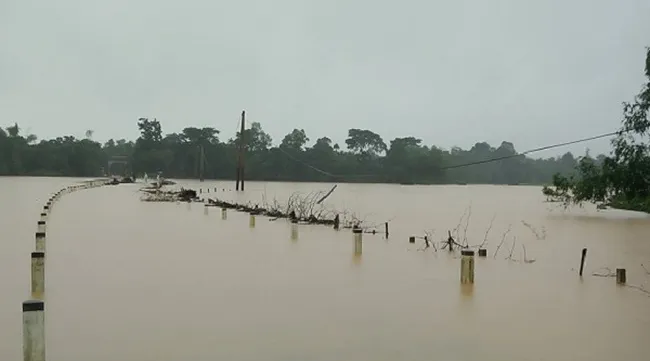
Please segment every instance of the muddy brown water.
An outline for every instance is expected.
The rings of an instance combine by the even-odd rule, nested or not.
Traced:
[[[650,269],[650,216],[611,210],[598,212],[591,207],[566,210],[545,202],[538,187],[466,186],[417,186],[341,184],[326,202],[328,208],[353,211],[369,224],[390,220],[390,239],[364,234],[363,256],[354,258],[352,233],[319,226],[300,226],[298,242],[290,240],[290,224],[258,217],[254,230],[249,228],[247,215],[229,211],[226,222],[215,207],[206,215],[201,204],[141,203],[136,184],[86,190],[64,196],[56,205],[47,225],[46,318],[47,359],[72,361],[227,360],[647,360],[650,335],[650,295],[635,288],[617,286],[613,278],[592,276],[617,267],[626,267],[628,284],[650,290],[650,277],[640,265]],[[0,360],[22,359],[21,302],[29,297],[29,253],[33,250],[35,226],[42,206],[52,192],[79,179],[49,178],[0,178]],[[466,234],[469,244],[481,244],[493,216],[495,221],[488,235],[489,258],[476,260],[476,283],[472,289],[459,286],[459,258],[446,252],[420,251],[422,241],[409,245],[407,237],[432,231],[437,242],[454,227],[471,204],[471,215]],[[211,188],[210,196],[228,200],[284,201],[294,192],[327,191],[332,185],[307,183],[247,183],[244,195],[233,192],[233,182],[184,182],[187,186]],[[578,278],[577,271],[582,247],[589,248],[584,278]],[[512,228],[495,259],[494,252],[508,226]],[[516,239],[511,261],[506,260]]]

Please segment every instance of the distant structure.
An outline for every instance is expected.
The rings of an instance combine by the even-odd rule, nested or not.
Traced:
[[[106,175],[112,175],[117,173],[113,171],[113,165],[117,164],[121,164],[122,165],[121,170],[122,176],[123,174],[124,176],[127,171],[129,163],[128,158],[128,156],[116,155],[117,156],[112,156],[108,161],[106,171]]]

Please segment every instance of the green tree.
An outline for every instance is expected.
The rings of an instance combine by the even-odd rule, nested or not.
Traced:
[[[293,129],[291,133],[287,134],[283,139],[280,145],[281,148],[297,151],[301,151],[306,144],[309,140],[304,130],[305,129]]]
[[[356,153],[364,153],[372,155],[377,155],[387,150],[387,147],[380,135],[369,130],[355,129],[349,129],[348,133],[348,137],[345,142],[347,146],[347,148]]]
[[[650,106],[650,47],[646,52],[645,73],[647,80],[639,94],[632,101],[623,103],[623,118],[621,130],[613,141],[613,153],[609,156],[599,157],[599,161],[593,160],[588,154],[580,159],[574,175],[568,176],[555,175],[552,187],[545,187],[543,191],[549,198],[569,204],[574,203],[591,202],[599,204],[607,204],[615,207],[650,212],[650,142],[648,138],[650,125],[648,110]]]

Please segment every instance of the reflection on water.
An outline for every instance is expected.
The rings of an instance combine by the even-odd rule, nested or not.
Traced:
[[[351,230],[336,231],[324,226],[299,226],[299,239],[291,240],[291,226],[285,221],[257,217],[254,229],[249,227],[249,215],[231,211],[226,221],[216,210],[204,215],[204,206],[148,203],[138,201],[137,185],[123,185],[83,191],[63,196],[48,221],[46,286],[47,358],[75,360],[360,360],[497,360],[646,360],[647,337],[650,331],[650,297],[630,287],[616,287],[614,278],[590,276],[599,267],[626,267],[629,284],[650,289],[650,278],[640,264],[650,265],[650,217],[615,211],[597,212],[591,208],[567,211],[545,202],[537,187],[461,186],[417,186],[341,184],[326,202],[329,208],[354,211],[372,224],[390,220],[390,238],[386,241],[380,228],[377,235],[364,234],[362,254],[356,254]],[[38,178],[0,178],[0,225],[3,237],[0,246],[0,279],[3,289],[0,305],[0,360],[21,359],[21,302],[29,296],[29,255],[42,202],[56,189],[75,180]],[[493,216],[494,221],[487,237],[488,258],[475,258],[475,285],[459,285],[460,260],[458,254],[423,249],[422,240],[410,245],[408,238],[429,232],[440,242],[471,206],[471,218],[459,228],[470,244],[482,243]],[[291,193],[330,189],[330,184],[247,183],[246,194],[231,192],[233,182],[187,182],[188,186],[224,189],[204,195],[240,202],[285,201]],[[581,249],[588,248],[584,279],[577,277]],[[537,262],[524,264],[524,246],[527,258]]]

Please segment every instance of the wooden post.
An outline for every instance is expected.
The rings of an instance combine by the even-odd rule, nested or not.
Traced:
[[[625,284],[626,282],[626,269],[622,268],[617,268],[616,271],[616,283],[619,284]]]
[[[413,243],[411,244],[415,243],[416,237],[414,236],[410,236],[409,239],[409,243]]]
[[[23,319],[23,347],[24,361],[45,361],[45,342],[44,319],[44,302],[40,300],[29,300],[22,303]]]
[[[225,208],[221,208],[221,216],[222,220],[227,220],[227,209]]]
[[[581,259],[580,263],[579,276],[582,276],[583,274],[584,266],[586,258],[587,252],[587,248],[583,248],[581,254]]]
[[[461,250],[461,273],[460,278],[461,284],[474,284],[474,250]]]
[[[389,235],[389,226],[388,222],[385,222],[385,238],[388,239]]]
[[[478,250],[478,256],[481,257],[487,257],[487,249],[482,249],[482,248]]]
[[[242,111],[241,116],[241,124],[239,141],[238,150],[238,162],[237,167],[236,186],[236,190],[239,191],[239,185],[241,180],[241,190],[244,191],[244,163],[245,141],[244,133],[245,129],[245,111]]]
[[[334,226],[333,226],[335,230],[339,230],[340,226],[340,218],[338,214],[337,214],[334,219]]]
[[[255,215],[254,213],[250,213],[249,218],[249,227],[251,228],[255,228],[255,224],[256,220],[255,219]]]
[[[205,204],[204,207],[204,215],[208,215],[209,211],[208,210],[208,204]]]

